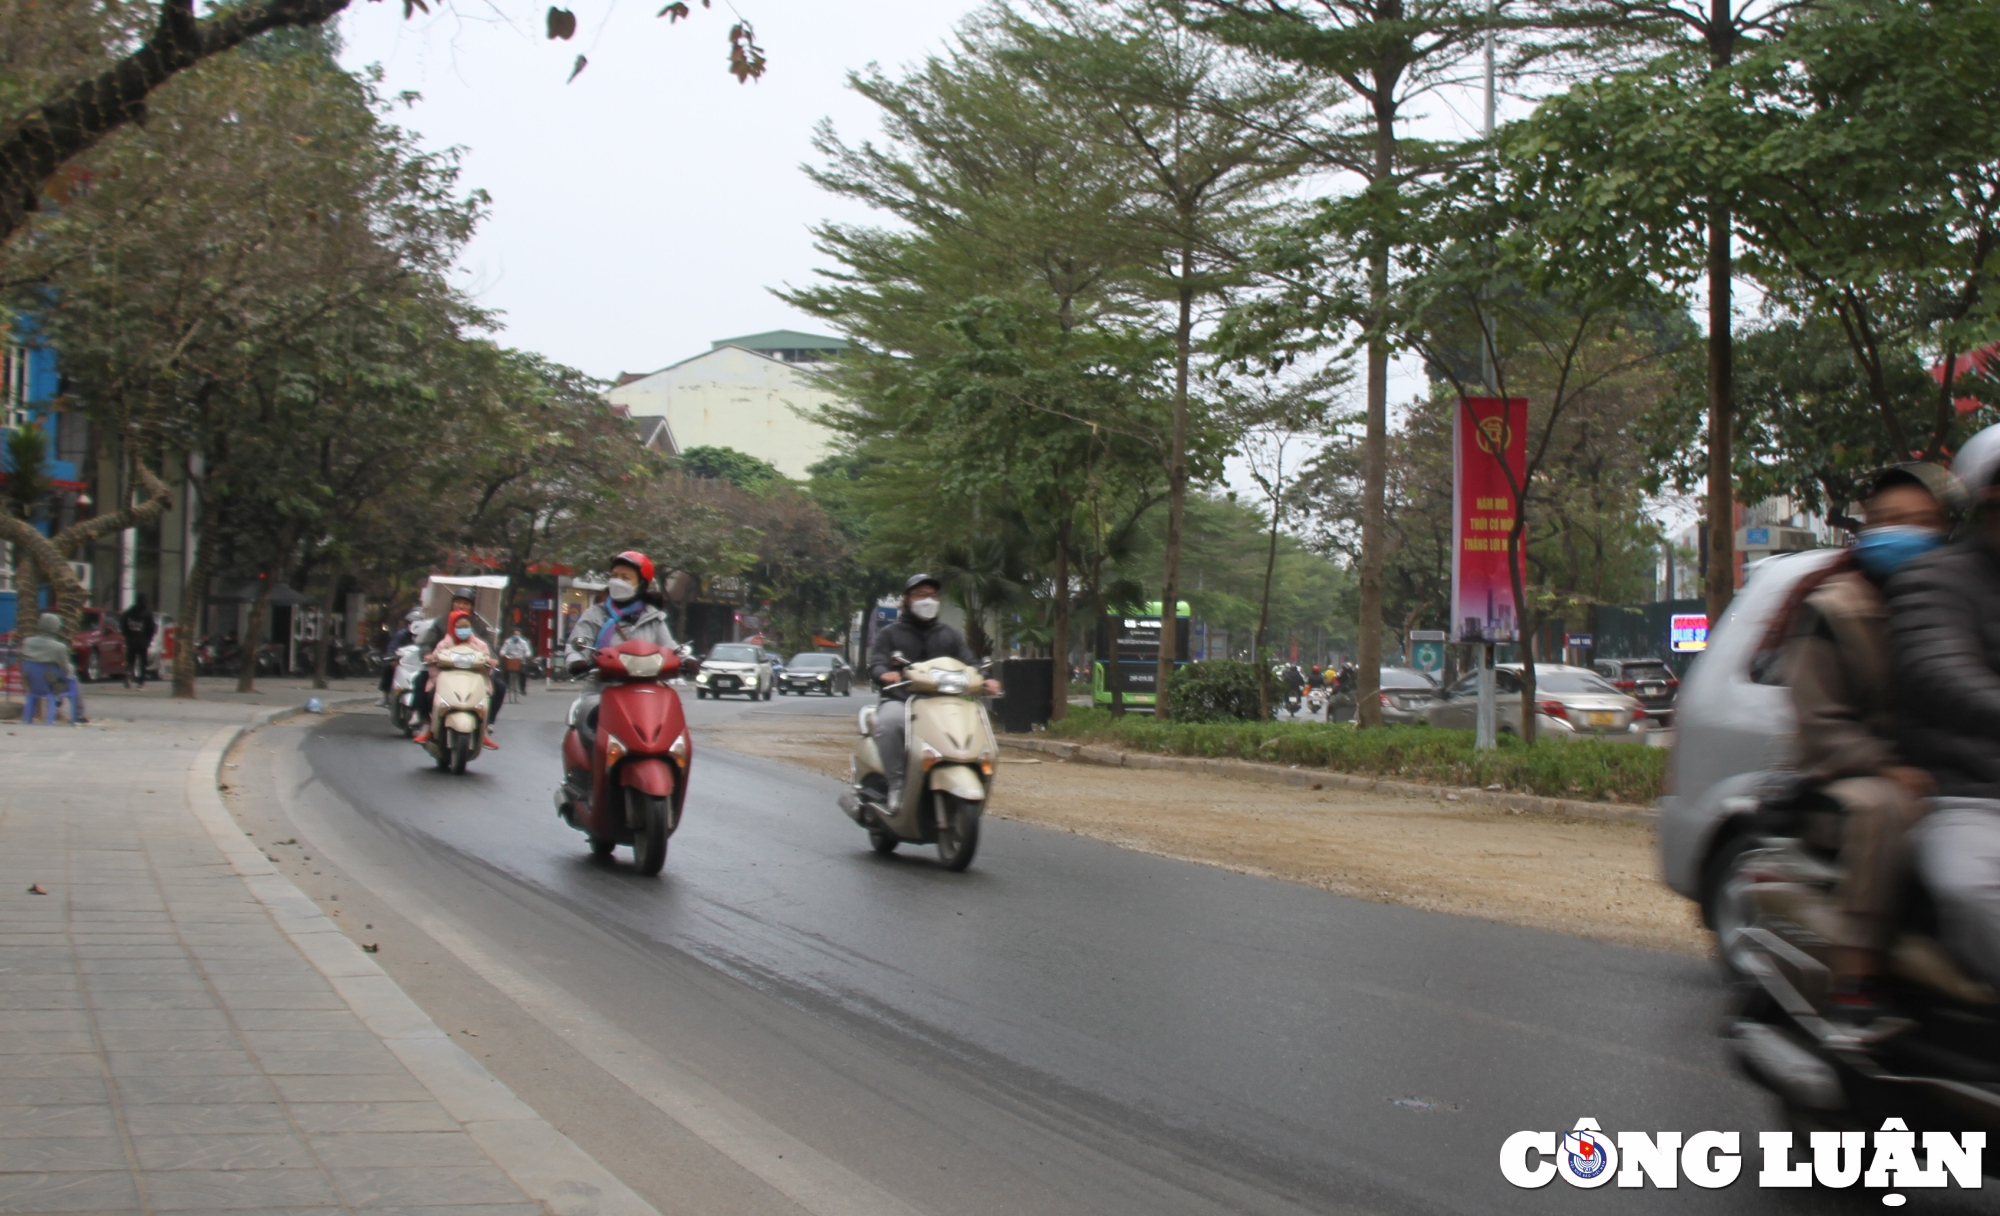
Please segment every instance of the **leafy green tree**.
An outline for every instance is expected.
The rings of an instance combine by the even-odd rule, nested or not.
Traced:
[[[1487,0],[1186,0],[1178,6],[1199,29],[1345,87],[1351,103],[1327,132],[1309,132],[1304,146],[1318,166],[1360,183],[1359,203],[1335,196],[1321,202],[1367,219],[1358,248],[1345,244],[1332,259],[1315,254],[1327,219],[1311,216],[1273,244],[1264,263],[1284,287],[1258,311],[1258,323],[1242,326],[1231,344],[1235,352],[1287,355],[1352,336],[1365,352],[1359,580],[1359,726],[1380,725],[1378,690],[1383,618],[1383,573],[1386,556],[1387,394],[1389,361],[1398,339],[1392,323],[1391,297],[1411,189],[1461,164],[1472,151],[1464,142],[1412,136],[1408,129],[1419,101],[1463,82],[1465,67],[1500,29],[1514,24],[1516,4]]]
[[[208,17],[196,17],[194,0],[115,0],[100,4],[49,4],[28,0],[7,0],[0,8],[0,54],[10,69],[0,81],[0,113],[13,116],[0,129],[0,244],[7,242],[37,208],[52,178],[121,128],[147,123],[155,94],[176,77],[265,35],[293,29],[315,29],[346,8],[349,0],[242,0],[217,6]],[[762,76],[766,62],[749,22],[740,19],[729,29],[729,71],[742,82]],[[571,38],[576,28],[575,14],[553,6],[546,15],[549,38]],[[676,0],[658,14],[677,20],[689,16],[689,4]],[[429,8],[425,0],[403,0],[405,15]],[[569,77],[573,79],[587,61],[579,54]]]
[[[685,450],[677,456],[679,467],[691,476],[724,480],[743,490],[755,492],[783,483],[785,479],[776,467],[767,462],[743,452],[728,447],[702,446]]]

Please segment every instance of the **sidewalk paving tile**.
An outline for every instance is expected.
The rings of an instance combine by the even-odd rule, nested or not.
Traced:
[[[284,901],[276,920],[188,806],[180,773],[217,730],[249,721],[255,702],[174,702],[159,696],[105,696],[85,730],[0,736],[0,1018],[0,1213],[51,1213],[300,1216],[540,1216],[543,1212],[354,1012],[325,976],[339,973],[345,939],[321,926],[289,920],[313,910]],[[120,757],[116,766],[89,763],[109,745]],[[309,928],[315,936],[295,944],[286,928]]]

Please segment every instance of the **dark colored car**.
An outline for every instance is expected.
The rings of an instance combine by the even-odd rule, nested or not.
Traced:
[[[87,608],[83,610],[78,630],[72,642],[78,678],[83,681],[101,681],[107,672],[122,675],[125,665],[125,646],[118,616],[102,608]]]
[[[815,652],[795,654],[785,666],[778,682],[779,692],[806,695],[810,693],[851,696],[853,669],[838,655]]]
[[[1601,659],[1593,662],[1592,669],[1620,691],[1638,700],[1646,710],[1649,717],[1661,727],[1672,726],[1673,712],[1679,689],[1679,681],[1664,661],[1656,658],[1637,659]]]

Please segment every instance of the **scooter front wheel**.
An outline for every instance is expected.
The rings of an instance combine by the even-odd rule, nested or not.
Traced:
[[[452,732],[450,736],[450,746],[451,769],[454,774],[462,775],[465,771],[474,744],[472,736],[466,733]]]
[[[981,804],[939,791],[934,794],[939,821],[937,828],[937,848],[940,861],[948,871],[960,872],[969,867],[977,850]]]
[[[657,875],[663,868],[667,852],[669,829],[666,797],[648,794],[629,786],[626,790],[629,820],[633,830],[634,867],[643,875]]]

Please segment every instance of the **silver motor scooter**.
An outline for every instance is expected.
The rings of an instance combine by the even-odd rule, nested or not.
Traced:
[[[859,737],[852,756],[853,788],[840,796],[840,808],[868,831],[871,847],[880,854],[892,853],[901,843],[936,844],[941,863],[949,870],[962,871],[970,865],[977,848],[980,819],[990,792],[997,755],[997,742],[981,695],[985,681],[979,671],[953,658],[940,657],[904,667],[902,687],[908,689],[905,780],[898,806],[887,806],[888,787],[874,733],[876,706],[866,707],[859,716]]]

